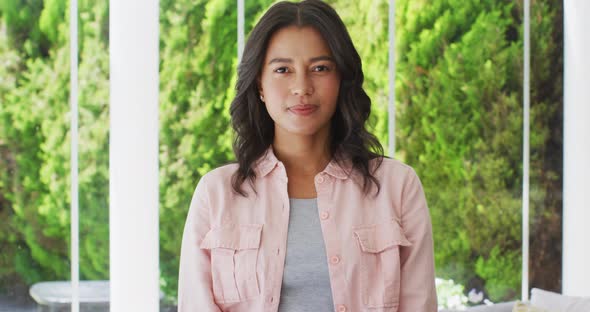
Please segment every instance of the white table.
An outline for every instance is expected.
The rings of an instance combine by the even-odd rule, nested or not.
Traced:
[[[29,290],[30,295],[37,303],[39,307],[39,312],[69,312],[71,305],[71,297],[72,291],[71,286],[71,282],[67,281],[52,281],[36,283]],[[109,312],[109,281],[80,281],[79,287],[80,309],[81,312]]]

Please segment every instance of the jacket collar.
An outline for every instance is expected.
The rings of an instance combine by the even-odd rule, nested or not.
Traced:
[[[352,163],[350,160],[342,158],[340,153],[337,153],[337,157],[333,158],[322,172],[326,173],[336,178],[343,180],[349,178],[352,171]],[[264,177],[274,170],[281,163],[276,157],[273,150],[272,145],[271,145],[255,164],[255,171],[258,176]]]

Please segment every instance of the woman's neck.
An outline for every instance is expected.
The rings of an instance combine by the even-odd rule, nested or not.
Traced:
[[[306,136],[287,134],[282,134],[275,132],[275,138],[273,144],[273,150],[276,156],[285,166],[289,177],[296,176],[314,176],[325,168],[331,159],[331,155],[329,143],[329,133],[318,133],[314,135]]]

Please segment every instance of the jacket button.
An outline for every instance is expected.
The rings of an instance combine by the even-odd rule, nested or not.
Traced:
[[[329,213],[324,211],[325,212],[321,212],[320,217],[323,220],[325,220],[329,218]]]
[[[316,182],[320,184],[324,182],[325,181],[324,177],[320,176],[316,178]]]
[[[332,256],[330,259],[331,263],[334,264],[338,264],[340,262],[340,258],[337,256]]]
[[[339,305],[338,308],[338,310],[336,311],[341,312],[345,312],[346,310],[346,306],[344,305]]]

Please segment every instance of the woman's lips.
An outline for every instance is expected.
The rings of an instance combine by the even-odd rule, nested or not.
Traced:
[[[297,115],[303,116],[307,116],[313,113],[317,110],[318,106],[309,104],[305,104],[303,105],[296,105],[289,108],[288,110]]]

